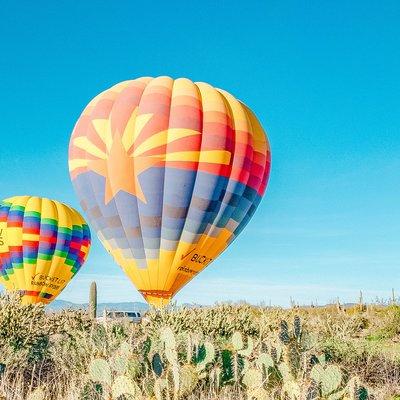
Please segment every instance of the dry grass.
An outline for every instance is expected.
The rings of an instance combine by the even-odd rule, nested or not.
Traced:
[[[395,306],[371,306],[366,309],[339,310],[334,307],[283,310],[275,308],[271,309],[246,305],[225,305],[196,309],[173,309],[160,312],[152,310],[142,324],[134,325],[121,321],[98,324],[82,312],[66,311],[46,315],[42,306],[21,306],[16,297],[1,297],[0,303],[0,397],[9,400],[21,400],[33,395],[35,400],[146,399],[297,399],[395,399],[400,393],[400,308]],[[265,364],[265,357],[272,360],[272,365]],[[109,370],[109,377],[103,375]]]

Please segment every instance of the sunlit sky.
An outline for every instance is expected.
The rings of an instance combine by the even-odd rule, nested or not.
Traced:
[[[226,252],[176,296],[176,301],[209,304],[216,301],[239,300],[288,305],[290,296],[300,303],[325,303],[339,296],[344,301],[355,301],[361,288],[367,300],[389,296],[392,286],[400,293],[400,23],[400,1],[268,1],[136,2],[128,0],[112,1],[24,1],[2,3],[0,31],[0,98],[2,122],[0,132],[0,198],[26,194],[55,198],[81,209],[69,179],[67,160],[68,143],[73,126],[81,111],[93,96],[117,82],[142,76],[166,75],[207,82],[227,90],[248,104],[256,113],[268,133],[272,149],[272,172],[266,196],[247,228]],[[76,302],[87,302],[89,284],[94,279],[98,282],[100,301],[138,301],[142,298],[94,237],[93,248],[87,263],[59,298]]]

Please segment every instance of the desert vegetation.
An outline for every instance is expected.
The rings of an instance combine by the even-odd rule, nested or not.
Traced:
[[[18,296],[3,295],[0,299],[0,398],[8,400],[28,399],[33,400],[117,400],[137,399],[166,400],[191,399],[233,399],[327,400],[400,399],[400,391],[400,307],[394,304],[388,305],[355,306],[345,309],[338,306],[282,309],[241,304],[222,304],[211,307],[193,308],[172,307],[163,311],[150,310],[141,324],[132,324],[124,320],[97,322],[92,312],[76,311],[45,312],[43,305],[21,305]]]

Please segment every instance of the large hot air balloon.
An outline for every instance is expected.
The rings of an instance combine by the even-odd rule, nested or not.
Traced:
[[[0,201],[0,282],[4,284],[8,291],[20,291],[23,303],[51,302],[60,293],[79,270],[86,259],[90,246],[90,232],[87,224],[78,212],[66,205],[53,200],[37,197],[19,196]]]
[[[258,120],[249,108],[228,93],[204,83],[196,83],[184,78],[174,80],[168,77],[150,78],[146,77],[120,83],[101,93],[88,104],[76,124],[70,141],[69,166],[72,181],[82,206],[103,244],[149,303],[156,305],[167,304],[175,293],[216,258],[242,230],[251,218],[265,191],[270,169],[270,148],[265,134]]]

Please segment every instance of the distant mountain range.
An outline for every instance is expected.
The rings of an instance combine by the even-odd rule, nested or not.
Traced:
[[[97,314],[100,315],[103,313],[104,309],[110,310],[129,311],[137,311],[142,312],[146,311],[150,308],[146,303],[142,302],[122,302],[120,303],[98,303],[97,308]],[[65,309],[88,309],[88,303],[78,304],[63,300],[55,300],[47,306],[47,310],[52,311],[57,311]]]
[[[104,309],[111,310],[141,312],[143,313],[149,309],[148,304],[143,302],[120,302],[118,303],[98,303],[97,308],[97,315],[102,316]],[[49,311],[57,311],[65,309],[74,309],[72,310],[80,309],[84,310],[88,308],[88,303],[79,304],[63,300],[57,300],[57,299],[45,307]],[[204,306],[198,304],[192,304],[187,303],[179,305],[182,307],[193,308]],[[345,309],[353,307],[357,305],[356,303],[346,303],[340,305]],[[321,308],[326,307],[335,306],[335,304],[327,304],[325,305],[315,305],[314,308]],[[309,308],[309,305],[300,305],[299,308]]]

